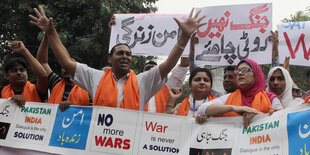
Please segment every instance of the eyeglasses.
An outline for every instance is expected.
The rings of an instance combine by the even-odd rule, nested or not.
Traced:
[[[241,71],[243,73],[247,73],[253,71],[251,68],[247,67],[243,67],[243,68],[235,70],[234,73],[236,75],[238,75]]]

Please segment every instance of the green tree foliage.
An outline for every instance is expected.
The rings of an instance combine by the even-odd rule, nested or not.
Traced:
[[[308,90],[309,89],[309,85],[307,85],[306,78],[307,80],[306,74],[309,69],[310,69],[309,67],[301,66],[297,66],[291,65],[290,68],[290,75],[292,76],[293,80],[298,86],[300,88],[304,90]],[[304,11],[298,11],[293,15],[290,16],[290,18],[285,18],[281,21],[284,22],[289,22],[306,21],[310,21],[310,7],[309,7]],[[279,51],[279,55],[281,52],[282,51]],[[279,62],[282,63],[284,62]]]
[[[109,28],[107,25],[112,15],[120,13],[151,13],[156,11],[157,9],[154,4],[157,0],[83,0],[55,0],[51,1],[37,0],[33,1],[27,0],[23,1],[11,0],[1,0],[0,3],[1,8],[0,11],[1,15],[0,22],[0,51],[1,49],[0,62],[1,66],[3,66],[5,60],[12,55],[10,50],[7,47],[8,41],[17,40],[22,40],[28,49],[35,55],[43,35],[37,27],[29,23],[30,19],[28,16],[30,14],[35,15],[33,8],[37,8],[40,4],[44,7],[47,17],[53,17],[54,24],[63,43],[71,55],[74,55],[79,57],[90,66],[98,69],[109,64],[107,60],[108,55],[110,32]],[[49,63],[53,71],[60,73],[60,67],[55,58],[51,50],[49,52]],[[138,61],[136,64],[144,64],[146,60],[143,57],[133,58]],[[153,59],[153,57],[148,57],[148,59]]]

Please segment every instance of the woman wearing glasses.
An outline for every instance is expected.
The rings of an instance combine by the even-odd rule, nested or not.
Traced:
[[[265,92],[266,86],[264,75],[262,71],[260,66],[254,61],[250,59],[242,59],[238,64],[234,73],[235,84],[238,88],[235,92],[228,94],[216,99],[206,103],[200,106],[198,113],[202,116],[196,117],[196,120],[201,123],[205,120],[205,116],[225,117],[234,116],[238,116],[243,115],[244,119],[243,125],[247,127],[250,123],[251,119],[257,114],[262,113],[271,113],[278,110],[283,109],[282,105],[278,97],[273,93],[269,92]]]

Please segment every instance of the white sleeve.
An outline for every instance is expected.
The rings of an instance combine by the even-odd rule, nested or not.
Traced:
[[[226,104],[226,102],[230,94],[231,93],[224,95],[211,101],[205,103],[200,106],[198,110],[198,115],[206,115],[205,112],[208,107],[212,104],[222,104],[222,105]]]
[[[73,82],[79,86],[80,87],[86,90],[90,95],[93,101],[95,96],[97,87],[104,73],[104,71],[99,70],[89,67],[85,64],[77,63],[76,68],[75,74],[74,75]]]
[[[185,79],[186,75],[186,74],[188,71],[189,67],[180,67],[178,64],[172,71],[171,75],[168,79],[168,80],[166,84],[169,90],[170,89],[174,87],[181,87]]]
[[[162,79],[161,76],[159,69],[159,66],[156,66],[154,67],[148,71],[143,73],[141,73],[138,75],[137,76],[137,80],[139,87],[140,104],[140,109],[144,109],[146,104],[152,96],[154,96],[157,92],[161,90],[161,89],[165,84],[167,80],[167,78],[166,77]]]
[[[275,97],[272,102],[272,108],[280,109],[284,109],[283,108],[281,101],[276,97]]]

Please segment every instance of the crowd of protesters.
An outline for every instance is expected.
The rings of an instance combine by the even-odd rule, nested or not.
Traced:
[[[140,73],[136,75],[131,69],[132,65],[132,55],[130,47],[126,44],[117,44],[110,51],[108,60],[111,66],[100,70],[89,67],[78,59],[70,55],[66,48],[62,43],[53,24],[53,19],[46,17],[43,8],[39,6],[39,10],[35,8],[35,15],[29,15],[32,24],[43,31],[44,37],[37,52],[36,58],[31,54],[22,41],[13,41],[9,46],[11,50],[22,55],[26,59],[18,58],[10,59],[5,65],[5,74],[9,84],[1,88],[0,93],[1,98],[10,99],[22,106],[27,102],[46,102],[52,104],[59,104],[63,112],[69,105],[90,106],[103,106],[170,114],[196,118],[196,122],[203,123],[209,117],[244,116],[244,126],[248,126],[254,116],[263,113],[272,113],[288,107],[310,102],[310,91],[302,91],[302,96],[295,96],[293,91],[298,87],[291,78],[289,71],[289,58],[286,59],[283,66],[279,66],[278,55],[278,32],[271,32],[269,39],[273,46],[273,57],[271,61],[271,68],[266,79],[261,68],[256,62],[250,59],[242,59],[237,66],[227,66],[224,71],[223,86],[226,92],[222,93],[212,89],[213,78],[210,70],[206,68],[195,67],[193,63],[194,47],[198,40],[195,35],[195,30],[206,23],[200,23],[206,16],[199,16],[200,10],[195,15],[192,10],[186,21],[182,22],[177,19],[174,19],[181,30],[180,36],[172,49],[167,59],[159,65],[155,62],[148,62]],[[48,47],[49,45],[62,68],[62,78],[52,71],[48,63]],[[189,69],[190,71],[189,85],[191,94],[180,103],[175,103],[182,94],[182,84]],[[176,65],[182,54],[188,41],[191,44],[189,58],[181,58],[181,63]],[[27,69],[29,66],[37,78],[37,83],[33,84],[28,81]],[[310,70],[305,75],[310,86]],[[115,24],[115,17],[112,17],[109,26]],[[170,77],[166,77],[171,72]]]

